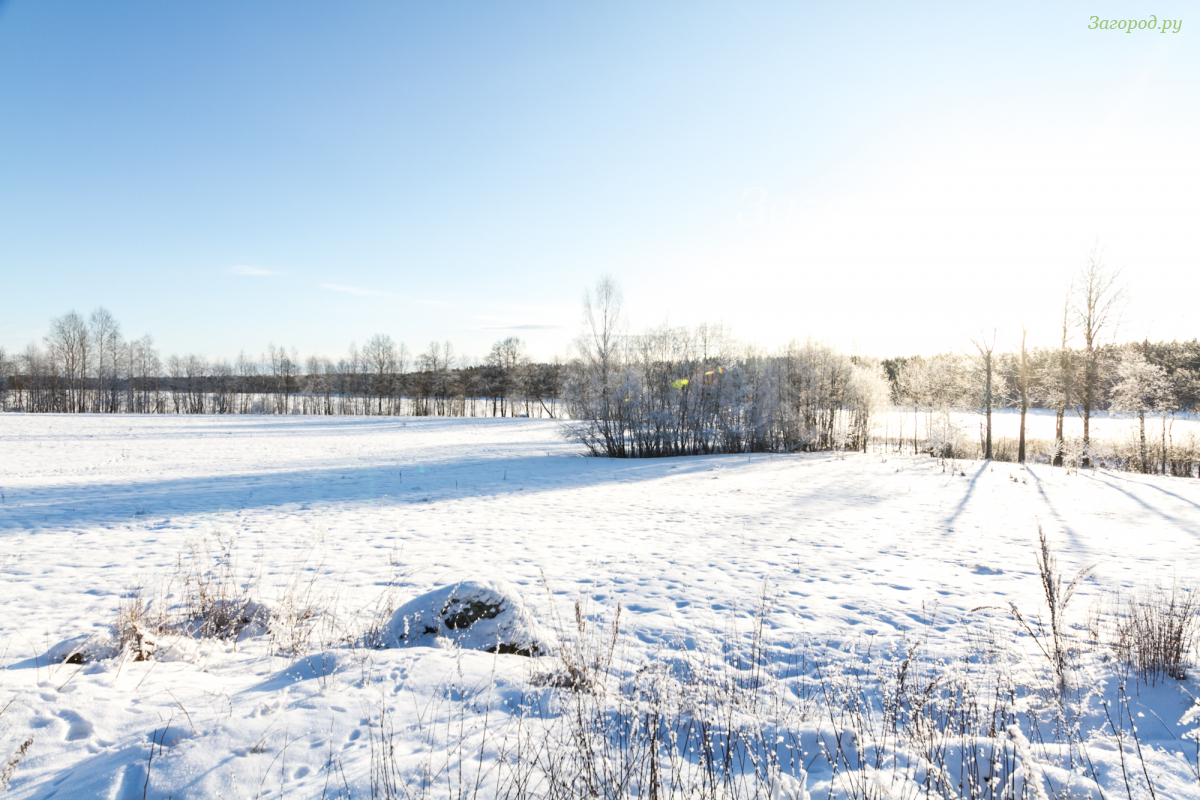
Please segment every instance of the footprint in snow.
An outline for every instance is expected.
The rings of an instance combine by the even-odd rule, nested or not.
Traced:
[[[126,767],[121,773],[112,796],[116,800],[139,800],[147,796],[148,780],[145,766],[139,763],[135,763]]]
[[[77,741],[89,738],[94,731],[94,726],[87,720],[75,712],[69,711],[62,711],[57,714],[63,721],[67,723],[67,729],[65,739],[67,741]]]

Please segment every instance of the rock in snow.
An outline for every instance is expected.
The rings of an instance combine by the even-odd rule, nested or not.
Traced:
[[[504,581],[464,581],[437,589],[413,599],[396,610],[390,620],[389,629],[400,646],[436,646],[440,640],[447,640],[464,649],[530,656],[545,654],[548,650],[543,636],[523,600],[514,587]]]

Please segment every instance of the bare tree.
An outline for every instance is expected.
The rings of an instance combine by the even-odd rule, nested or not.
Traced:
[[[112,388],[115,384],[121,341],[120,325],[109,311],[101,307],[93,311],[89,319],[89,336],[93,345],[96,383],[93,401],[91,405],[93,411],[114,411]]]
[[[7,409],[10,374],[13,368],[13,364],[8,357],[6,349],[0,345],[0,413]]]
[[[598,280],[594,290],[584,292],[583,330],[574,344],[580,360],[577,390],[573,392],[576,402],[575,415],[588,430],[581,432],[586,441],[599,443],[599,449],[612,455],[624,455],[624,429],[617,404],[617,384],[621,363],[622,336],[624,331],[622,292],[612,276],[605,276]]]
[[[1071,401],[1071,390],[1074,377],[1072,373],[1072,355],[1068,346],[1070,337],[1070,320],[1071,298],[1073,294],[1073,284],[1069,284],[1064,302],[1057,380],[1058,388],[1056,395],[1056,420],[1055,451],[1052,466],[1062,466],[1064,462],[1065,442],[1064,420],[1066,411]]]
[[[980,399],[985,415],[985,427],[984,456],[985,460],[991,460],[993,456],[993,439],[992,416],[993,406],[994,360],[993,356],[996,338],[996,329],[992,330],[990,339],[983,333],[971,340],[979,353],[980,363],[980,371],[983,383]],[[1022,416],[1022,427],[1024,423],[1024,416]]]
[[[1119,324],[1119,315],[1124,299],[1124,288],[1118,284],[1119,272],[1106,267],[1098,250],[1094,249],[1077,275],[1073,310],[1077,327],[1083,333],[1085,349],[1083,454],[1081,466],[1090,466],[1090,418],[1095,405],[1100,374],[1100,342],[1106,330],[1116,331]]]
[[[236,393],[236,400],[239,413],[253,413],[256,408],[254,397],[257,379],[259,375],[259,364],[241,350],[233,368],[236,375],[237,388]]]
[[[131,407],[143,413],[149,413],[158,410],[159,400],[159,390],[157,378],[161,370],[161,362],[153,344],[153,338],[147,334],[129,344],[128,348]]]
[[[362,359],[365,367],[372,375],[373,386],[372,390],[377,402],[377,414],[383,414],[383,397],[391,395],[391,383],[395,375],[397,358],[396,347],[391,337],[385,334],[376,334],[363,346]]]
[[[361,355],[353,341],[350,345],[347,357],[339,362],[339,372],[341,376],[343,388],[343,413],[360,414],[357,397],[360,392],[359,375],[362,364]],[[347,399],[349,399],[350,411],[346,410]]]
[[[450,372],[453,367],[455,359],[453,345],[447,341],[442,343],[431,342],[427,350],[418,357],[418,364],[423,373],[423,385],[422,390],[423,408],[418,411],[418,415],[430,415],[443,416],[447,414],[447,402],[451,384]]]
[[[522,382],[520,372],[529,360],[525,353],[525,345],[517,336],[510,336],[496,342],[492,347],[484,365],[489,391],[492,397],[493,416],[515,415],[515,393]]]
[[[563,367],[560,358],[556,355],[551,362],[534,365],[530,384],[530,391],[537,399],[541,409],[550,419],[556,418],[556,406],[562,391]],[[551,403],[547,407],[547,399]]]
[[[88,329],[83,319],[78,313],[73,311],[52,321],[50,333],[45,337],[51,359],[62,372],[65,383],[64,411],[77,412],[86,410],[86,384],[89,371],[91,349]]]
[[[1029,405],[1029,389],[1030,385],[1027,342],[1027,329],[1023,324],[1022,331],[1018,378],[1020,413],[1018,453],[1018,463],[1024,464],[1026,460],[1026,418]]]

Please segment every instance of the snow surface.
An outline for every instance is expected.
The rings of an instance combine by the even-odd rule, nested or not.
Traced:
[[[1139,426],[1137,415],[1131,412],[1097,411],[1090,420],[1090,435],[1100,443],[1129,441],[1137,436]],[[874,434],[882,436],[886,430],[888,437],[896,437],[902,429],[906,437],[912,437],[912,428],[915,419],[921,437],[926,429],[928,419],[926,409],[920,408],[915,415],[910,406],[893,408],[876,418]],[[1026,423],[1028,439],[1055,440],[1056,413],[1054,409],[1030,408],[1027,413]],[[1175,442],[1182,442],[1187,436],[1200,436],[1200,420],[1193,414],[1181,412],[1168,415],[1165,423],[1168,437]],[[1004,437],[1017,439],[1020,427],[1020,411],[1015,408],[995,408],[993,412],[993,434],[995,438]],[[984,422],[982,414],[969,411],[954,410],[950,412],[951,419],[966,435],[977,438]],[[1081,411],[1072,408],[1064,416],[1064,437],[1082,437],[1083,423]],[[1161,435],[1164,422],[1159,414],[1146,414],[1147,438],[1156,439]],[[941,412],[934,411],[935,423]]]
[[[271,656],[261,641],[199,642],[179,660],[47,665],[45,654],[64,639],[107,631],[120,598],[135,584],[153,587],[171,575],[190,542],[220,534],[237,538],[242,568],[258,574],[258,592],[268,605],[299,573],[318,577],[342,609],[368,609],[392,585],[401,602],[460,580],[505,580],[543,625],[571,617],[571,606],[582,594],[602,616],[622,604],[624,627],[643,651],[698,639],[756,606],[765,581],[778,599],[765,633],[770,642],[803,641],[840,653],[915,631],[950,653],[985,606],[1037,608],[1041,601],[1033,549],[1039,522],[1048,530],[1065,572],[1097,564],[1075,603],[1083,607],[1101,590],[1189,576],[1200,561],[1200,481],[972,462],[945,469],[933,458],[854,454],[720,456],[626,461],[586,458],[547,420],[2,415],[0,425],[0,708],[0,762],[32,735],[34,743],[13,774],[12,797],[172,797],[322,796],[332,752],[357,796],[369,795],[369,734],[383,685],[415,710],[454,674],[490,684],[498,697],[518,693],[531,659],[428,646],[359,653],[336,647],[297,658]],[[1154,710],[1173,740],[1198,688],[1193,677],[1157,691]],[[1200,796],[1183,765],[1162,774],[1176,796]],[[148,761],[152,742],[174,745]]]

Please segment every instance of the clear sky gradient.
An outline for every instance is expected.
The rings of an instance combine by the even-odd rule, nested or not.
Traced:
[[[1052,342],[1067,279],[1098,240],[1109,263],[1124,270],[1130,293],[1123,338],[1200,336],[1200,196],[1200,7],[1193,3],[1046,3],[358,2],[99,3],[13,0],[0,5],[0,344],[12,350],[42,337],[52,316],[106,306],[131,337],[151,332],[164,352],[227,356],[276,344],[333,356],[381,331],[419,351],[433,338],[480,357],[497,337],[519,334],[537,357],[563,354],[579,327],[581,291],[606,272],[621,281],[633,327],[724,321],[739,338],[769,346],[809,335],[878,356],[960,349],[982,327],[1000,329],[1000,346],[1012,345],[1024,321],[1038,342]],[[1182,19],[1180,33],[1088,31],[1093,13],[1105,19]]]

